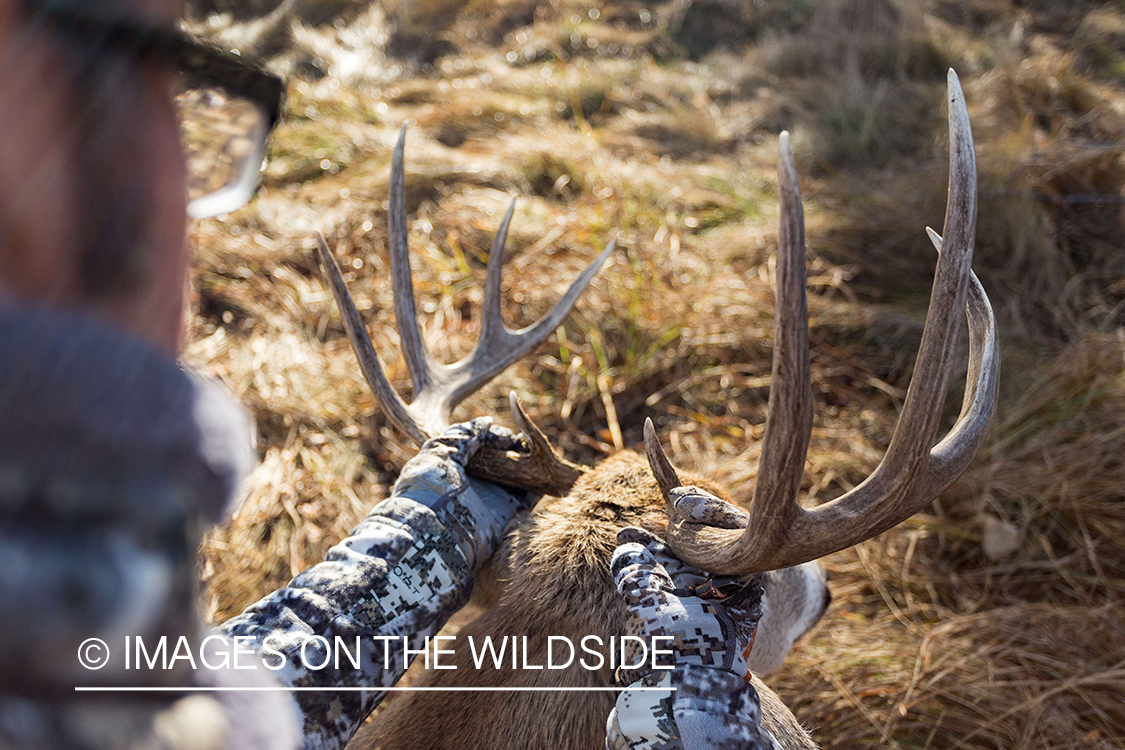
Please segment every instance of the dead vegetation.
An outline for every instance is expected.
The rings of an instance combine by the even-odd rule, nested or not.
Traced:
[[[276,134],[260,198],[236,215],[195,225],[197,305],[186,361],[223,379],[254,412],[263,462],[237,515],[210,537],[203,551],[204,605],[212,620],[230,615],[316,560],[382,496],[412,449],[375,411],[312,257],[314,229],[329,236],[394,379],[406,383],[390,306],[384,207],[391,143],[407,121],[407,195],[418,299],[438,357],[458,357],[472,340],[488,243],[511,197],[518,196],[504,296],[506,320],[523,325],[545,311],[567,281],[614,235],[623,247],[552,342],[471,401],[461,413],[506,415],[504,396],[513,389],[569,457],[592,462],[618,445],[637,446],[644,416],[656,418],[678,464],[714,474],[744,500],[750,496],[769,385],[777,132],[792,130],[807,201],[814,388],[819,401],[804,489],[821,501],[861,482],[883,453],[908,381],[935,259],[922,227],[941,225],[946,179],[942,90],[945,65],[958,68],[969,102],[982,178],[976,268],[997,309],[1003,343],[1001,404],[990,443],[966,476],[926,512],[863,546],[827,559],[835,596],[829,615],[772,683],[824,747],[1119,748],[1125,745],[1125,198],[1125,30],[1120,3],[1053,0],[854,0],[658,3],[502,0],[391,2],[293,0],[277,15],[277,2],[200,2],[192,25],[221,40],[233,40],[291,78],[288,116]],[[729,18],[707,44],[701,31]]]

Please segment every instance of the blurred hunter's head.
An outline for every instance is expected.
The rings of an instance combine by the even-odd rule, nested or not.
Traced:
[[[0,0],[0,147],[0,301],[10,304],[39,304],[86,311],[172,352],[178,348],[182,329],[187,260],[185,245],[186,171],[172,97],[173,72],[161,62],[143,54],[137,41],[113,32],[114,27],[174,28],[182,0]]]

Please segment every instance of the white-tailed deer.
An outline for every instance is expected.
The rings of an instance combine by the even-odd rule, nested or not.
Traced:
[[[781,135],[779,169],[781,212],[777,269],[776,320],[768,417],[753,500],[745,512],[735,508],[704,525],[693,520],[678,501],[677,487],[694,484],[726,500],[730,496],[705,478],[678,474],[665,457],[650,420],[645,423],[646,458],[625,450],[592,469],[561,460],[512,397],[513,417],[526,439],[526,453],[478,454],[469,470],[483,478],[545,494],[532,512],[516,517],[491,564],[495,602],[458,636],[525,636],[534,663],[543,663],[548,636],[599,636],[604,643],[624,633],[625,610],[610,580],[609,563],[620,527],[639,526],[664,538],[680,558],[716,575],[773,575],[764,583],[770,604],[749,659],[752,668],[768,669],[780,662],[795,638],[824,612],[826,589],[814,566],[777,574],[873,537],[919,511],[960,476],[981,446],[994,411],[999,356],[990,304],[971,268],[976,209],[976,173],[969,121],[957,76],[949,71],[950,178],[944,240],[931,232],[939,257],[930,307],[910,387],[885,457],[868,479],[839,498],[810,509],[797,502],[811,430],[812,398],[808,344],[804,226],[798,182],[787,133]],[[389,385],[328,247],[320,242],[322,260],[364,373],[388,416],[403,432],[420,442],[449,423],[452,411],[461,400],[530,349],[561,321],[612,248],[607,248],[541,322],[515,334],[500,321],[500,265],[511,210],[502,223],[489,259],[479,344],[465,360],[449,367],[433,362],[422,341],[416,317],[409,269],[403,196],[403,142],[400,137],[393,161],[390,198],[390,239],[396,318],[416,396],[407,405]],[[398,698],[352,742],[358,748],[589,748],[601,746],[614,697],[608,692],[418,692]],[[470,687],[525,686],[611,686],[611,669],[536,670],[473,666],[467,649],[456,650],[456,670],[425,672],[420,684]],[[967,311],[970,345],[967,383],[961,414],[940,443],[936,436],[954,361],[962,308]],[[813,743],[778,697],[756,679],[764,723],[784,749],[813,747]]]

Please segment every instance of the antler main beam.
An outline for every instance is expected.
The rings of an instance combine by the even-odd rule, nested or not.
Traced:
[[[931,301],[915,368],[904,406],[884,459],[867,480],[839,498],[815,509],[803,509],[796,501],[812,426],[805,295],[803,218],[792,155],[785,133],[780,144],[781,227],[779,237],[777,312],[769,414],[749,522],[744,530],[719,529],[690,522],[669,502],[669,541],[682,559],[715,573],[747,573],[793,566],[851,546],[884,531],[916,513],[960,476],[981,446],[994,412],[999,364],[995,325],[989,301],[971,268],[976,215],[976,170],[969,119],[957,75],[950,69],[948,80],[950,144],[950,177],[944,241],[930,233],[940,252]],[[953,429],[939,444],[933,446],[954,361],[962,308],[966,309],[970,336],[968,383],[961,413]],[[671,469],[654,458],[649,445],[650,462],[657,477]]]
[[[424,343],[417,317],[410,266],[404,191],[405,126],[400,132],[392,160],[389,200],[389,230],[392,282],[396,319],[403,353],[414,387],[414,398],[408,405],[391,386],[333,255],[323,237],[317,233],[318,253],[366,381],[389,418],[399,429],[419,444],[441,432],[450,422],[452,413],[458,404],[535,347],[563,322],[579,297],[613,251],[614,241],[586,268],[547,314],[534,324],[513,332],[502,320],[500,294],[505,242],[515,206],[512,202],[494,239],[488,262],[481,319],[481,336],[469,355],[454,364],[436,362]],[[558,458],[512,397],[514,415],[525,435],[526,453],[481,451],[482,458],[471,464],[483,478],[550,494],[566,491],[584,469]]]

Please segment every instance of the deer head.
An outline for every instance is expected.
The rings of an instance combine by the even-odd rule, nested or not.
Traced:
[[[714,574],[775,576],[766,585],[767,598],[800,591],[801,603],[776,601],[760,623],[758,637],[776,642],[762,651],[756,667],[766,672],[782,659],[795,638],[819,617],[827,603],[823,577],[809,562],[867,539],[912,516],[960,476],[981,445],[995,408],[998,367],[996,333],[989,301],[970,268],[975,227],[976,174],[968,116],[957,76],[950,70],[948,87],[951,173],[944,239],[931,232],[939,257],[931,303],[915,369],[904,407],[884,460],[864,483],[833,501],[809,510],[797,502],[811,430],[812,408],[805,287],[804,227],[799,185],[787,133],[781,135],[779,165],[781,203],[774,348],[769,409],[756,486],[747,512],[721,500],[722,490],[700,477],[684,483],[663,453],[651,421],[645,423],[646,460],[626,451],[593,470],[561,460],[512,396],[513,417],[526,438],[523,452],[478,454],[469,470],[485,479],[564,498],[515,521],[508,540],[497,556],[505,585],[498,611],[477,620],[505,634],[572,627],[578,612],[559,612],[561,601],[588,603],[591,632],[620,633],[624,609],[616,605],[607,569],[618,525],[639,525],[663,532],[678,557]],[[404,354],[415,388],[414,401],[407,405],[389,384],[329,249],[319,238],[321,258],[364,374],[391,421],[418,443],[445,427],[458,403],[536,345],[561,322],[614,246],[611,242],[541,321],[518,332],[509,331],[499,316],[500,268],[511,208],[501,224],[489,260],[479,343],[465,359],[451,366],[434,362],[422,341],[415,313],[408,260],[403,192],[403,140],[400,136],[391,168],[390,241],[396,316]],[[379,746],[408,747],[438,743],[423,719],[432,709],[480,723],[479,711],[460,704],[473,698],[461,693],[454,699],[414,698],[414,710],[388,710],[377,724]],[[954,361],[962,307],[968,312],[970,342],[968,382],[960,416],[940,443],[935,436]],[[498,729],[492,721],[459,733],[449,746],[535,746],[519,717],[507,717]],[[764,719],[785,748],[809,747],[811,743],[775,695],[759,683]],[[562,710],[596,735],[610,705],[574,693],[542,701],[588,701],[588,711],[519,703],[525,723]],[[434,675],[432,682],[475,679],[466,671]],[[601,742],[587,732],[573,741],[574,748]],[[615,508],[610,521],[603,511],[607,504]],[[583,547],[572,555],[567,545]]]

